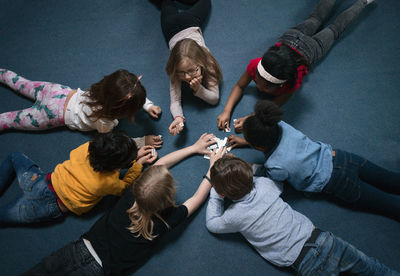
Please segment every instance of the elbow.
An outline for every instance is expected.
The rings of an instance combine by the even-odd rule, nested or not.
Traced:
[[[207,220],[206,223],[206,227],[209,232],[213,233],[217,233],[216,229],[213,223],[209,220]]]
[[[202,97],[204,101],[205,101],[209,104],[214,106],[218,104],[219,102],[219,93],[208,93],[207,97]]]
[[[215,96],[211,98],[209,104],[214,105],[214,106],[218,104],[219,102],[219,96],[217,93]]]

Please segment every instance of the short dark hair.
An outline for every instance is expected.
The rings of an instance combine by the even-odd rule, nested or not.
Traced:
[[[264,148],[265,151],[268,151],[274,147],[279,141],[281,131],[278,122],[282,120],[284,112],[273,102],[268,100],[263,100],[258,102],[257,102],[254,108],[254,114],[246,119],[243,124],[243,133],[244,137],[249,144],[254,147],[259,147]]]
[[[121,130],[114,130],[107,133],[96,133],[92,140],[89,143],[88,152],[89,150],[89,163],[95,171],[102,172],[110,172],[116,169],[128,168],[137,157],[138,148],[134,140]]]
[[[211,181],[213,187],[217,193],[225,196],[230,199],[237,200],[241,198],[250,192],[253,188],[253,175],[251,166],[247,163],[241,159],[230,155],[225,155],[220,159],[216,161],[210,171]]]

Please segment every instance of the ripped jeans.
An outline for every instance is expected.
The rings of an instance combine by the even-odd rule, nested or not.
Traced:
[[[37,165],[25,155],[19,152],[15,152],[10,154],[4,159],[0,165],[0,193],[3,193],[6,187],[13,179],[16,174],[22,193],[17,198],[6,205],[0,207],[0,225],[14,224],[24,224],[55,220],[64,216],[57,203],[57,197],[50,189],[47,184],[46,173],[43,173]]]
[[[390,171],[376,165],[364,158],[352,153],[336,149],[333,161],[333,169],[331,177],[324,189],[323,192],[336,198],[346,205],[359,210],[371,212],[386,216],[400,221],[400,173]]]

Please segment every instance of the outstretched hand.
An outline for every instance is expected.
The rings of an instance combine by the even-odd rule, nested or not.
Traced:
[[[227,150],[226,146],[223,147],[217,150],[213,150],[210,154],[210,169],[214,164],[215,162],[227,153]]]
[[[227,142],[227,146],[232,148],[233,149],[237,147],[244,147],[249,146],[249,143],[243,138],[236,135],[230,135],[228,138]]]
[[[196,153],[201,154],[205,154],[209,155],[210,153],[210,151],[206,149],[209,146],[216,143],[216,141],[211,138],[215,138],[215,135],[213,134],[209,134],[205,133],[200,136],[200,137],[193,145],[193,147]]]

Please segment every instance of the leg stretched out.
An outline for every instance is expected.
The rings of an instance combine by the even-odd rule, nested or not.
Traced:
[[[68,86],[40,81],[31,81],[24,78],[11,71],[4,69],[0,69],[0,82],[5,84],[17,92],[35,101],[34,105],[32,107],[20,110],[2,113],[0,115],[0,131],[7,129],[32,130],[42,130],[64,125],[63,113],[65,101],[71,90]]]

